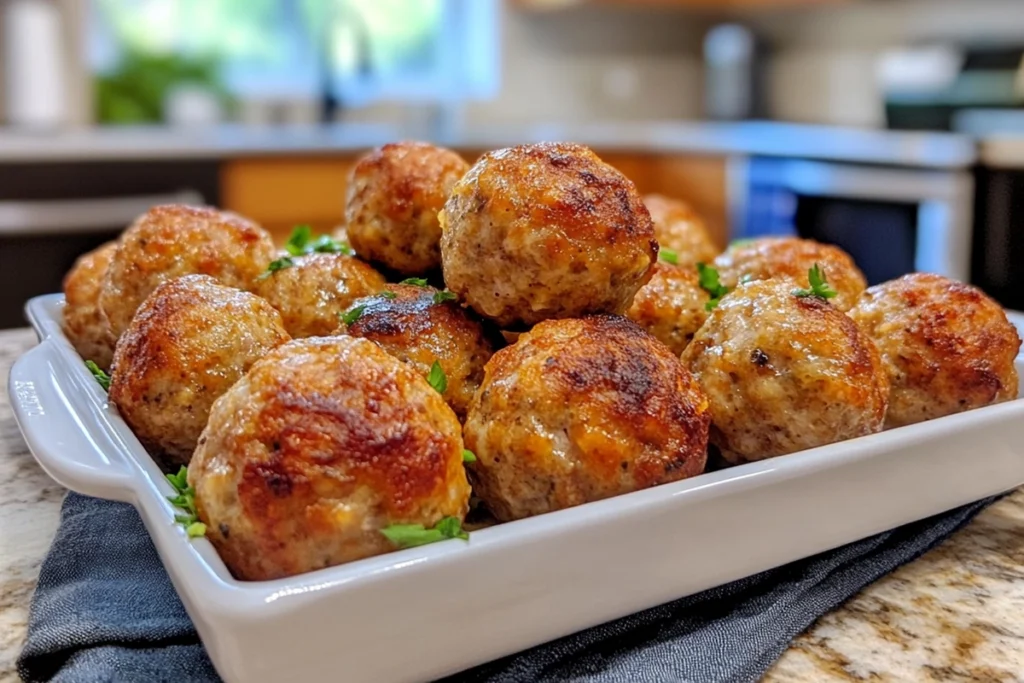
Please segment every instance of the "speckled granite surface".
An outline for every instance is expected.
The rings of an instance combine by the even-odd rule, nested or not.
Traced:
[[[984,511],[971,524],[932,552],[867,588],[841,608],[821,618],[791,646],[764,680],[778,682],[878,681],[1024,681],[1024,493],[1022,489]],[[0,681],[17,680],[13,666],[24,636],[28,605],[40,563],[57,526],[62,489],[48,478],[31,459],[12,416],[5,391],[9,365],[36,341],[29,330],[0,331],[0,374],[5,386],[0,395]]]

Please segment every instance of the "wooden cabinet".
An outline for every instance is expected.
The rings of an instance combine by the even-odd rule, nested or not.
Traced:
[[[277,157],[237,159],[225,162],[222,168],[220,194],[223,207],[251,218],[270,230],[278,242],[283,242],[295,224],[308,223],[318,232],[328,232],[343,222],[345,195],[349,174],[356,156],[333,157]],[[599,155],[634,181],[642,194],[655,192],[688,201],[703,218],[716,241],[723,246],[728,240],[727,199],[727,161],[725,157],[602,151],[597,149]],[[479,150],[462,150],[466,159],[475,160],[479,154]]]
[[[223,208],[239,213],[256,221],[268,229],[279,243],[284,241],[294,226],[303,223],[309,224],[318,232],[328,233],[344,221],[345,194],[348,176],[357,157],[296,157],[246,158],[227,161],[222,166],[220,192]]]

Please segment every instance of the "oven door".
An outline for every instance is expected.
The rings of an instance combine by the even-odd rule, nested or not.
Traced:
[[[747,192],[738,213],[733,237],[746,238],[768,235],[797,236],[835,244],[850,253],[873,285],[916,270],[933,272],[966,282],[970,278],[971,217],[974,180],[965,172],[928,171],[757,157],[750,160],[745,171]]]

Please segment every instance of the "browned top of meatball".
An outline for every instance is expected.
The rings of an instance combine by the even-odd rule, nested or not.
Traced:
[[[830,302],[842,311],[850,310],[867,285],[866,279],[848,254],[838,247],[800,238],[762,238],[747,243],[735,245],[717,257],[714,262],[720,274],[722,284],[733,289],[741,279],[760,280],[776,277],[787,277],[797,282],[800,287],[808,287],[808,272],[816,263],[824,270],[827,281],[839,293]]]
[[[358,298],[379,292],[385,285],[384,277],[369,265],[356,258],[338,253],[315,253],[292,258],[292,266],[264,274],[254,283],[252,291],[267,300],[281,313],[286,329],[295,338],[330,335],[337,327],[338,316]]]
[[[456,152],[424,142],[405,141],[383,145],[373,150],[358,160],[352,171],[353,179],[363,176],[372,176],[375,182],[362,188],[362,192],[385,192],[389,200],[374,207],[393,220],[408,220],[417,218],[420,213],[437,213],[442,208],[447,197],[448,184],[442,180],[452,175],[451,183],[458,179],[469,168],[469,164]]]
[[[231,212],[223,212],[214,208],[182,205],[162,205],[153,207],[122,234],[122,243],[129,243],[139,248],[139,254],[133,264],[136,270],[146,271],[150,266],[164,268],[168,257],[172,257],[179,250],[180,240],[191,240],[190,234],[196,236],[196,246],[201,250],[193,256],[195,273],[216,276],[230,265],[237,265],[240,272],[258,274],[258,266],[250,262],[246,246],[259,247],[267,240],[267,233],[259,226],[251,221]],[[222,230],[230,232],[232,240],[242,247],[235,253],[226,253],[222,244],[214,240],[202,239],[209,230]],[[228,260],[237,257],[241,259],[240,264],[232,264]]]
[[[671,198],[658,194],[648,194],[643,197],[644,203],[648,209],[654,224],[655,236],[661,248],[671,249],[677,254],[679,265],[695,265],[700,262],[709,263],[720,251],[713,242],[703,221],[690,205],[682,200]]]
[[[660,343],[635,324],[621,316],[601,315],[541,322],[512,345],[496,353],[488,364],[485,392],[514,392],[506,399],[519,406],[515,388],[534,398],[531,409],[542,415],[572,415],[565,425],[568,435],[586,457],[591,475],[616,482],[622,478],[623,446],[630,448],[632,488],[641,488],[699,473],[702,469],[710,419],[707,399],[687,369],[666,346]],[[501,404],[495,396],[478,397],[497,410]],[[506,386],[504,380],[515,376],[515,382]],[[544,391],[532,392],[528,387],[542,387]]]
[[[396,284],[387,286],[384,293],[361,299],[353,304],[364,307],[359,318],[345,327],[348,334],[373,340],[399,359],[412,365],[424,376],[428,375],[435,359],[445,372],[448,382],[445,398],[459,416],[463,416],[473,395],[483,378],[484,365],[493,353],[497,335],[453,300],[436,301],[439,291],[431,287]]]
[[[706,305],[710,300],[710,296],[700,285],[696,267],[675,265],[659,262],[654,265],[652,278],[636,295],[626,315],[677,354],[681,353],[708,316]]]
[[[105,276],[99,303],[115,337],[119,337],[127,327],[139,306],[160,283],[190,273],[208,275],[229,286],[246,290],[274,257],[275,249],[270,235],[257,225],[235,214],[210,208],[179,205],[154,206],[139,218],[122,235],[119,246]]]
[[[475,185],[489,204],[492,213],[512,213],[523,216],[530,224],[550,226],[575,243],[613,244],[624,237],[649,239],[651,260],[656,256],[657,245],[650,215],[631,181],[601,159],[586,146],[569,143],[541,143],[513,147],[487,153],[473,166],[466,180]],[[559,243],[551,243],[552,248],[557,248]]]
[[[893,380],[893,403],[889,425],[896,426],[1016,397],[1018,380],[1014,360],[1021,346],[1020,337],[1000,306],[977,288],[935,274],[915,273],[869,288],[851,313],[861,327],[876,340]]]
[[[63,314],[63,326],[70,340],[80,355],[87,360],[91,360],[104,370],[109,369],[115,340],[106,319],[99,309],[99,298],[105,274],[118,246],[113,240],[79,257],[62,282],[66,303]]]
[[[63,289],[67,305],[96,307],[97,300],[103,277],[118,246],[118,241],[110,241],[76,259],[75,263],[65,276],[63,280]]]
[[[851,318],[820,297],[795,297],[791,281],[770,279],[742,284],[723,298],[682,354],[682,360],[697,377],[711,401],[712,440],[732,463],[757,460],[880,431],[887,406],[888,385],[877,350],[869,337],[861,332]]]
[[[286,518],[322,495],[312,487],[328,470],[337,469],[337,476],[330,478],[332,498],[342,498],[365,486],[375,493],[380,514],[397,521],[421,505],[423,500],[437,494],[446,499],[451,462],[462,462],[452,454],[461,449],[457,420],[446,405],[430,398],[433,393],[414,372],[395,365],[383,351],[366,341],[347,337],[300,339],[279,348],[254,365],[246,381],[259,388],[258,414],[249,425],[256,431],[248,437],[263,445],[265,456],[247,461],[237,493],[251,516]]]

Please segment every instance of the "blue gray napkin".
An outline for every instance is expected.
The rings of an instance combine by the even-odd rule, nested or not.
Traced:
[[[642,681],[712,682],[757,680],[784,651],[789,641],[821,615],[833,609],[868,584],[937,545],[996,499],[991,498],[769,571],[611,622],[447,678],[451,683],[562,681],[630,683]],[[135,510],[131,506],[69,493],[64,503],[60,527],[42,570],[31,610],[27,642],[17,665],[25,681],[97,682],[102,681],[215,681],[219,680]]]

